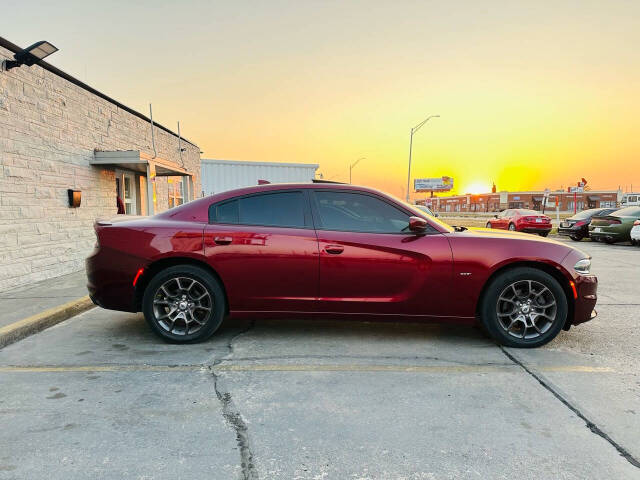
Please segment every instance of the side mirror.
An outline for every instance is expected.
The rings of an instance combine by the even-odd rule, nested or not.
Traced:
[[[413,232],[419,233],[423,233],[428,228],[428,223],[425,219],[414,216],[409,217],[409,230]]]

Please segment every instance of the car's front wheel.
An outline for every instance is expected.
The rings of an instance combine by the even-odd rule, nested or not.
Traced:
[[[519,267],[498,274],[487,287],[480,307],[481,322],[492,337],[502,345],[513,347],[529,348],[543,345],[555,338],[565,324],[568,310],[567,297],[561,286],[555,278],[543,271],[528,267]]]
[[[492,227],[492,226],[491,222],[487,222],[486,227],[486,228],[491,229]]]
[[[193,343],[205,340],[215,332],[222,322],[226,310],[225,297],[221,286],[214,276],[203,268],[191,265],[179,265],[165,269],[154,276],[145,290],[143,301],[143,311],[145,318],[153,331],[167,341],[174,343]]]

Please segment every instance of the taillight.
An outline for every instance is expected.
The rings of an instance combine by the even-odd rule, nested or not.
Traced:
[[[610,219],[608,220],[610,225],[613,224],[621,224],[621,220],[615,219]]]
[[[572,225],[575,226],[582,226],[586,225],[587,222],[583,220],[581,221],[579,221]]]

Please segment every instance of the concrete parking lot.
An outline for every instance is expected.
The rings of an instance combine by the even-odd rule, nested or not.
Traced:
[[[410,323],[393,323],[259,320],[254,322],[228,321],[214,337],[202,344],[185,346],[167,345],[150,332],[141,316],[95,309],[0,350],[0,479],[174,479],[179,478],[246,479],[493,479],[500,478],[541,479],[640,478],[640,248],[584,242],[576,245],[593,256],[593,270],[600,277],[598,319],[560,334],[549,346],[534,350],[501,349],[474,328]]]

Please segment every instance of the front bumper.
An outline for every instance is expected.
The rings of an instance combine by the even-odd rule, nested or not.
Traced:
[[[597,301],[597,291],[598,281],[596,276],[592,275],[578,275],[574,281],[576,289],[577,298],[574,299],[574,308],[572,325],[575,325],[586,322],[594,318],[597,314],[595,310],[595,306]]]

